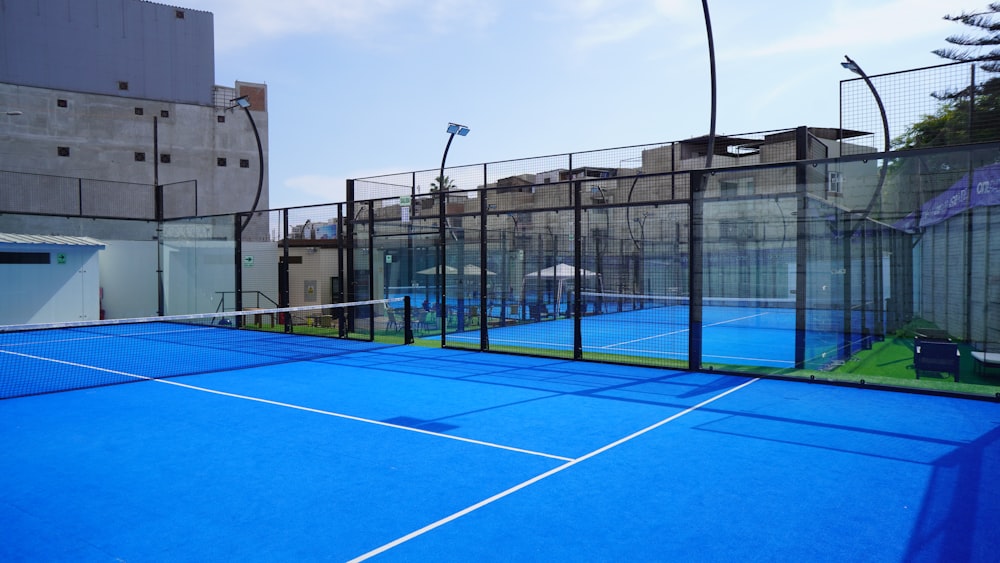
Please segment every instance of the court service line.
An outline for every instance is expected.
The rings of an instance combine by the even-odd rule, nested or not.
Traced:
[[[403,536],[348,561],[348,563],[357,563],[374,557],[484,507],[513,494],[534,484],[592,458],[702,408],[709,404],[746,387],[760,380],[760,378],[755,378],[722,392],[704,401],[593,451],[525,481],[472,505]]]
[[[447,434],[350,415],[245,395],[211,389],[183,383],[171,380],[139,375],[121,371],[20,353],[0,350],[1,352],[33,359],[99,371],[132,378],[160,383],[227,397],[245,400],[338,418],[427,435],[502,450],[563,461],[570,461],[572,458],[510,446]]]

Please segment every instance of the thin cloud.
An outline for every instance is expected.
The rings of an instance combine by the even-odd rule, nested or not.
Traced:
[[[700,23],[700,11],[692,10],[692,2],[680,0],[640,0],[624,3],[619,1],[601,0],[590,0],[582,2],[559,2],[555,4],[577,21],[571,26],[574,36],[574,46],[581,51],[587,51],[610,45],[630,42],[645,36],[652,29],[664,29],[665,24],[683,24],[677,29],[669,33],[686,34],[689,23],[697,16]]]
[[[895,44],[908,39],[937,35],[943,38],[948,32],[950,24],[942,19],[943,13],[939,0],[896,0],[886,4],[862,7],[847,7],[843,3],[831,5],[831,11],[825,17],[815,18],[812,26],[802,33],[756,49],[742,50],[737,55],[734,51],[729,55],[745,57],[761,57],[800,53],[804,51],[841,47],[849,45],[855,48],[867,45],[886,45]]]
[[[453,32],[457,24],[467,29],[487,26],[494,20],[498,11],[493,1],[473,0],[435,0],[428,2],[413,0],[287,0],[280,2],[269,0],[199,0],[195,9],[213,12],[214,16],[216,44],[220,50],[230,50],[261,40],[273,40],[295,35],[312,34],[338,35],[362,39],[381,35],[394,27],[421,28],[436,34]]]

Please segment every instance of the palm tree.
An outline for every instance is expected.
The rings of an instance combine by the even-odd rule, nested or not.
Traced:
[[[444,191],[448,191],[456,187],[453,181],[447,176],[440,176],[434,179],[436,180],[430,184],[430,192]]]

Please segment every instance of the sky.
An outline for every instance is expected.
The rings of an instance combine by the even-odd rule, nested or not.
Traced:
[[[456,139],[448,152],[448,167],[608,148],[676,141],[709,133],[711,81],[705,18],[700,0],[281,0],[173,0],[184,7],[214,13],[216,84],[230,87],[237,81],[265,83],[268,88],[269,164],[270,209],[345,201],[345,179],[439,168],[447,137],[445,130],[449,121],[469,126],[469,136]],[[946,46],[945,37],[971,30],[942,16],[985,8],[986,0],[763,0],[708,0],[718,73],[717,134],[737,134],[801,126],[838,127],[840,81],[855,77],[839,65],[848,54],[869,76],[947,63],[930,51]]]

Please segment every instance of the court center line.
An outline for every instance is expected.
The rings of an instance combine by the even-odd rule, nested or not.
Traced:
[[[760,378],[754,378],[735,387],[731,388],[695,405],[613,442],[534,477],[423,527],[352,559],[347,563],[356,563],[370,559],[400,545],[502,499],[545,479],[614,448],[662,426],[676,420],[728,395],[744,388],[760,380]]]
[[[601,348],[612,348],[643,341],[681,334],[690,331],[689,327],[673,331],[621,342],[606,345]],[[767,315],[771,313],[763,313],[757,313],[741,317],[708,324],[702,327],[707,328],[723,325],[734,322],[741,321]]]
[[[361,417],[250,396],[211,389],[183,383],[171,380],[146,376],[67,361],[1,350],[0,352],[23,357],[65,365],[84,368],[142,380],[160,383],[227,397],[234,398],[323,415],[431,436],[502,450],[563,461],[569,461],[573,458],[468,438],[425,430]]]

